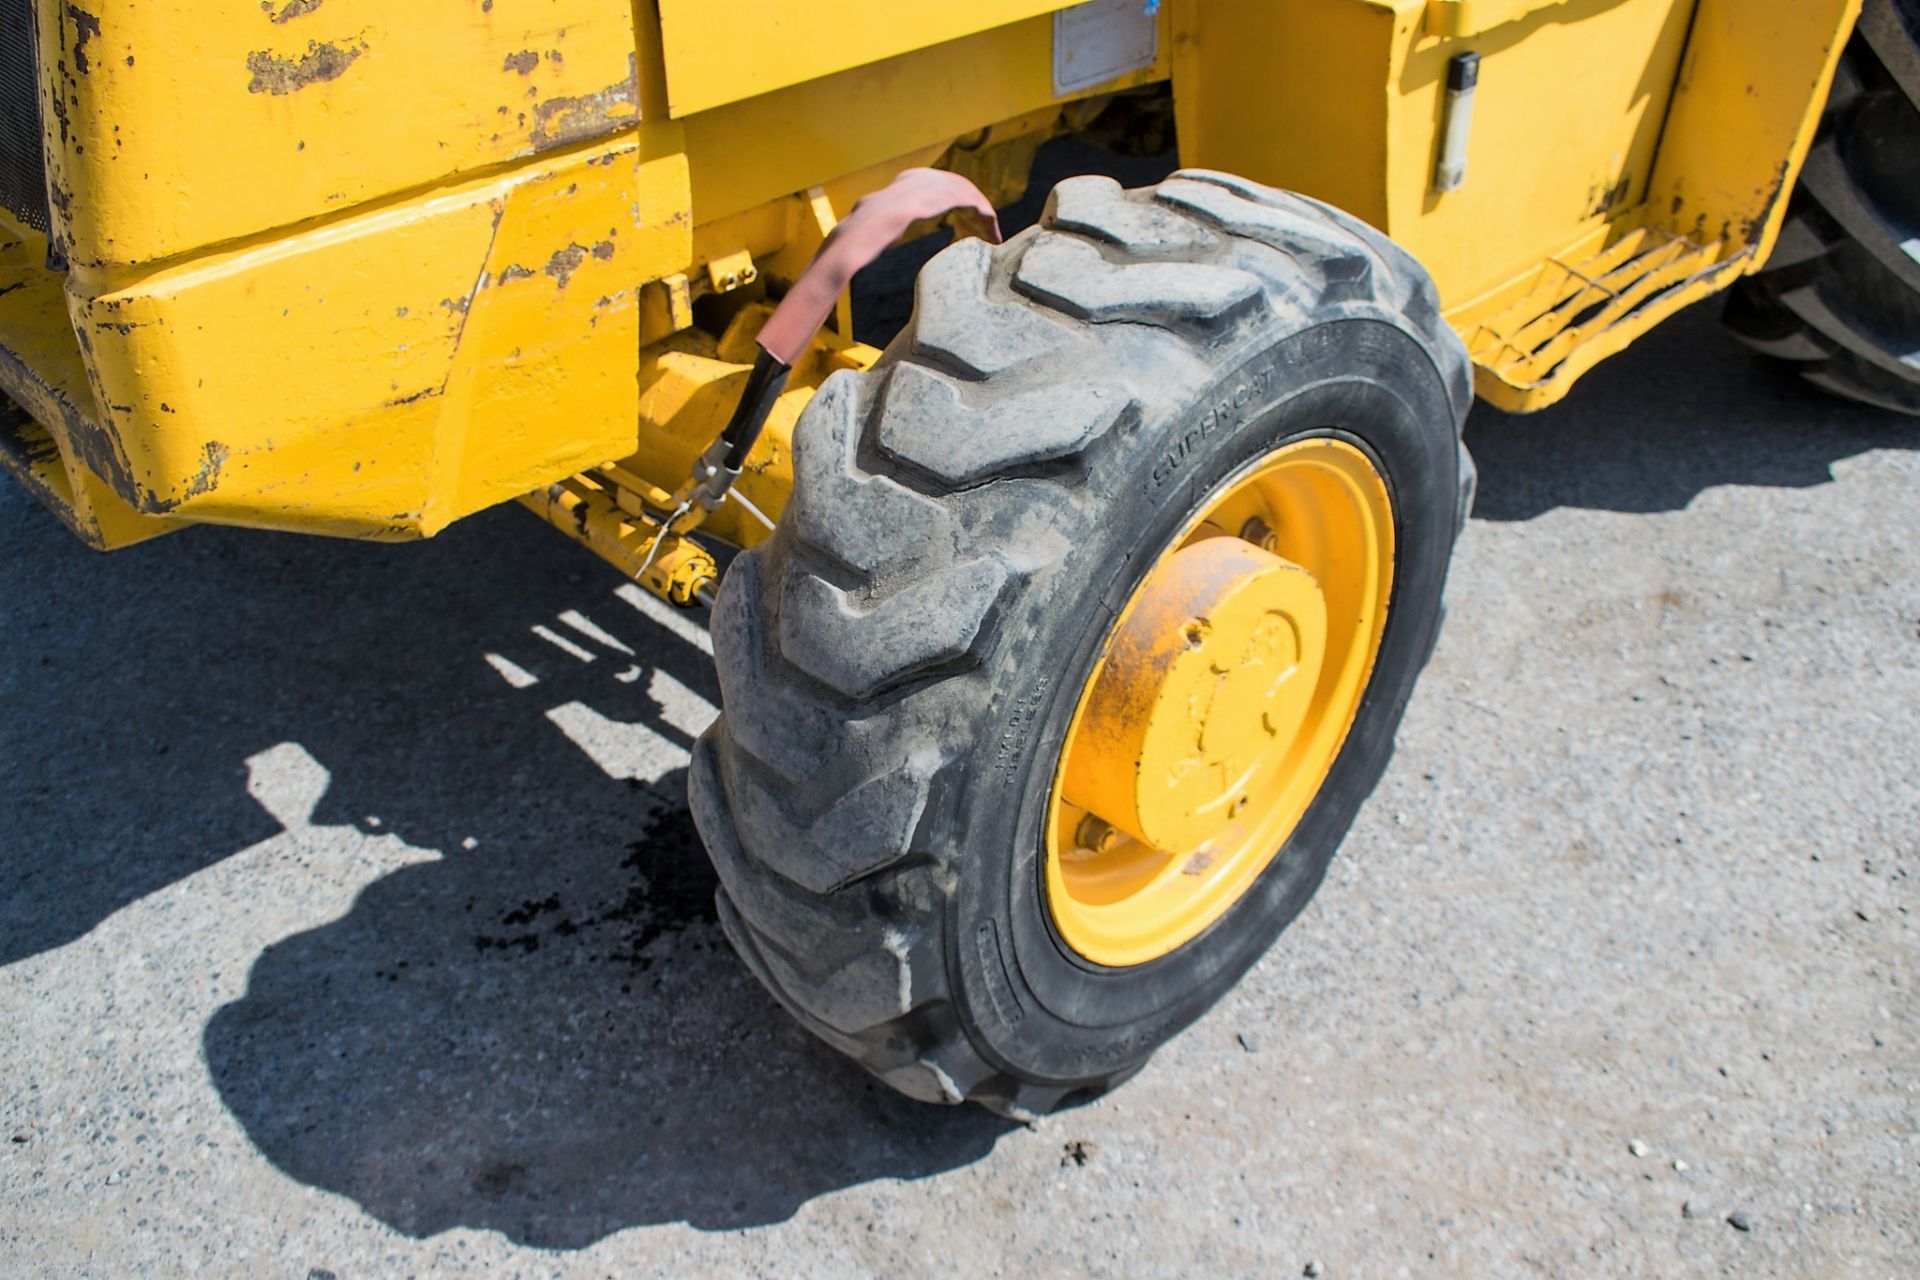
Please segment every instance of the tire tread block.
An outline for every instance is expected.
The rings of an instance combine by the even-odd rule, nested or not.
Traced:
[[[1349,251],[1342,256],[1365,255],[1365,248],[1357,241],[1333,233],[1323,218],[1315,218],[1281,204],[1256,201],[1236,190],[1218,183],[1176,176],[1162,183],[1156,192],[1158,201],[1201,218],[1233,234],[1276,248],[1304,264],[1315,264],[1344,248]]]
[[[1088,242],[1057,233],[1044,233],[1033,241],[1022,257],[1014,277],[1017,288],[1080,319],[1101,323],[1132,321],[1165,327],[1205,326],[1227,320],[1252,306],[1262,293],[1262,282],[1254,274],[1234,268],[1198,263],[1113,263]]]
[[[1202,227],[1155,204],[1129,198],[1116,181],[1106,176],[1086,175],[1064,179],[1053,189],[1042,219],[1044,225],[1101,239],[1137,255],[1164,255],[1205,250],[1219,243],[1217,238]]]
[[[785,515],[799,540],[872,580],[911,578],[952,562],[956,554],[958,528],[941,504],[884,476],[863,472],[856,461],[861,409],[852,372],[843,372],[828,380],[807,407],[794,433],[794,486]]]
[[[1858,37],[1873,53],[1916,110],[1920,110],[1920,6],[1909,0],[1865,0],[1857,26]]]
[[[941,763],[937,752],[930,748],[917,751],[901,767],[872,777],[815,810],[798,810],[772,789],[748,785],[729,787],[735,823],[745,844],[755,850],[755,859],[779,876],[815,894],[831,894],[855,880],[866,877],[904,858],[927,800],[931,779]]]
[[[971,651],[986,616],[1009,578],[1006,569],[995,559],[982,556],[921,579],[876,602],[868,603],[812,574],[794,573],[784,584],[780,607],[780,651],[793,665],[850,698],[862,699],[923,670],[962,658]]]
[[[1920,291],[1904,291],[1861,246],[1845,244],[1833,254],[1820,275],[1799,286],[1776,293],[1778,302],[1804,322],[1814,333],[1894,375],[1920,381]]]
[[[790,681],[777,679],[770,669],[764,574],[765,550],[755,549],[737,555],[725,574],[710,620],[728,739],[791,784],[803,784],[820,771],[844,737],[844,717],[793,688]]]
[[[1129,402],[1122,393],[1112,387],[1045,385],[971,409],[965,405],[959,383],[912,363],[903,363],[895,367],[886,390],[878,442],[884,451],[954,485],[970,485],[1006,471],[1075,454],[1114,423]]]
[[[1794,362],[1808,381],[1835,395],[1898,412],[1920,415],[1920,262],[1899,210],[1876,201],[1875,182],[1880,202],[1895,194],[1887,191],[1920,141],[1920,0],[1867,0],[1852,42],[1839,61],[1819,137],[1806,163],[1773,252],[1760,271],[1735,284],[1722,317],[1738,339],[1764,353]]]
[[[1848,169],[1832,136],[1818,142],[1809,155],[1801,175],[1801,190],[1844,230],[1845,234],[1867,249],[1886,270],[1901,278],[1905,286],[1920,292],[1920,259],[1907,247],[1916,238],[1889,222]]]
[[[927,263],[916,284],[915,312],[912,327],[912,348],[977,380],[991,377],[1048,356],[1072,340],[1070,331],[1018,301],[996,302],[987,297],[986,285],[991,265],[991,248],[979,239],[966,239],[949,246]]]

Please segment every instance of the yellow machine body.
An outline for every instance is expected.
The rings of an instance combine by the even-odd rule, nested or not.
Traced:
[[[913,165],[957,168],[1001,200],[1018,195],[1037,144],[1088,124],[1119,94],[1172,93],[1182,164],[1229,170],[1328,200],[1391,233],[1426,264],[1478,366],[1480,394],[1510,410],[1550,404],[1592,363],[1764,259],[1860,0],[1136,0],[990,0],[946,9],[877,0],[417,0],[8,1],[32,9],[50,233],[0,212],[0,392],[0,458],[91,544],[115,547],[196,520],[394,540],[430,535],[462,516],[517,496],[581,532],[614,559],[631,553],[639,493],[673,489],[720,424],[745,377],[760,301],[795,276],[853,200]],[[741,492],[776,518],[790,482],[787,430],[825,373],[870,362],[843,307],[770,419]],[[1433,184],[1451,59],[1468,51],[1482,58],[1463,183],[1443,193]],[[744,546],[765,533],[729,503],[707,527]]]

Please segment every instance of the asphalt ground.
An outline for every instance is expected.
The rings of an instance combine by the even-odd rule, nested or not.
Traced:
[[[1117,1094],[1030,1127],[898,1099],[798,1030],[733,958],[712,917],[712,877],[683,807],[687,747],[717,703],[702,615],[672,614],[521,510],[490,511],[421,546],[384,547],[201,527],[103,558],[80,547],[15,484],[0,484],[0,1275],[230,1275],[303,1277],[954,1274],[1563,1275],[1912,1275],[1920,1271],[1920,934],[1920,424],[1829,400],[1725,340],[1706,307],[1684,314],[1590,376],[1566,405],[1525,420],[1477,409],[1468,431],[1482,486],[1453,568],[1450,620],[1401,730],[1397,755],[1312,906],[1238,989]]]

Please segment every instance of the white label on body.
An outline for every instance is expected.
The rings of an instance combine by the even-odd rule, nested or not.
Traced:
[[[1151,65],[1157,56],[1158,23],[1156,16],[1158,4],[1147,0],[1094,0],[1054,12],[1054,94],[1063,95],[1097,85]]]

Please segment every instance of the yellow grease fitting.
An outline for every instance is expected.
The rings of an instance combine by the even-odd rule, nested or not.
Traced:
[[[1260,460],[1218,489],[1135,591],[1117,621],[1070,725],[1048,811],[1046,876],[1049,910],[1063,940],[1091,962],[1117,967],[1149,962],[1192,940],[1234,905],[1267,867],[1319,790],[1359,709],[1385,627],[1393,564],[1392,511],[1385,483],[1364,452],[1330,437],[1295,442]]]

